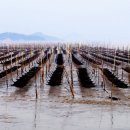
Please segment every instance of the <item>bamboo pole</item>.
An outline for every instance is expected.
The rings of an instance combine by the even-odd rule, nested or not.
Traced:
[[[97,64],[98,72],[98,86],[99,84],[99,66]],[[99,51],[98,49],[98,54],[96,55],[99,55]],[[98,62],[98,61],[97,60],[97,62]]]
[[[38,98],[38,97],[37,84],[36,80],[37,78],[36,74],[35,77],[35,92],[36,102]]]
[[[114,62],[113,66],[114,74],[116,71],[116,64],[115,66],[116,58],[116,50],[115,48],[114,57]]]
[[[71,85],[73,89],[73,70],[72,57],[72,53],[71,55],[71,69],[70,67],[71,71]]]
[[[130,64],[130,50],[128,46],[128,67]]]
[[[123,79],[123,74],[124,76],[123,69],[123,61],[122,64],[122,81]]]
[[[24,63],[20,64],[22,65],[21,68],[21,76],[23,73]],[[22,63],[24,59],[23,58],[23,50],[22,53]]]
[[[12,71],[12,51],[11,53],[11,78],[13,82]]]
[[[70,91],[71,93],[73,98],[74,98],[74,94],[72,85],[70,81],[69,82],[69,77],[67,72],[65,68],[65,75],[67,79],[68,85],[69,83]]]
[[[104,63],[102,59],[102,70],[103,82],[102,86],[105,92],[105,83],[103,70]]]
[[[17,71],[17,79],[18,77],[18,61],[17,56],[16,54],[16,59]]]
[[[42,57],[44,57],[43,51],[42,49],[41,61],[41,81],[44,81],[44,63],[42,61]]]
[[[8,88],[8,82],[7,71],[7,65],[6,68],[6,78],[7,90]]]

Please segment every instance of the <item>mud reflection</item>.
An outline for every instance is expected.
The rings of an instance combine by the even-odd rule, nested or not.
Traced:
[[[50,86],[49,92],[49,96],[60,96],[61,92],[61,87],[63,86]]]

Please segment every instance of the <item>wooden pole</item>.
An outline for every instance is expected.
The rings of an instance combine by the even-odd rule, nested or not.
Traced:
[[[37,84],[36,80],[37,78],[36,74],[35,77],[35,92],[36,102],[38,98],[38,97]]]
[[[7,90],[8,88],[8,82],[7,71],[7,65],[6,68],[6,78]]]
[[[70,83],[68,74],[65,68],[65,75],[67,79],[67,81],[70,87],[70,91],[72,95],[73,99],[74,98],[74,94],[72,84]]]
[[[130,64],[130,51],[128,46],[128,67]]]
[[[20,64],[22,65],[21,68],[21,75],[23,74],[23,70],[24,66],[23,68],[24,64],[23,66],[24,63]],[[23,50],[22,52],[22,63],[23,61]]]
[[[113,82],[112,81],[111,93],[110,97],[111,95],[111,102],[112,100],[113,95],[112,90],[113,86]]]
[[[116,50],[115,48],[114,59],[114,63],[113,68],[115,74],[116,71],[116,64],[115,66],[116,58]]]
[[[43,83],[44,79],[44,63],[42,61],[42,57],[45,57],[43,55],[43,51],[42,49],[41,61],[41,80]]]
[[[122,63],[122,81],[123,79],[123,61]]]
[[[103,84],[102,85],[104,86],[102,86],[105,91],[105,83],[103,70],[103,65],[104,63],[102,59],[102,72],[103,80]]]
[[[17,56],[16,54],[16,59],[17,71],[17,79],[18,77],[18,61]]]
[[[71,56],[71,85],[73,89],[73,70],[72,57],[72,53]]]
[[[11,53],[11,78],[13,82],[12,71],[12,51]]]

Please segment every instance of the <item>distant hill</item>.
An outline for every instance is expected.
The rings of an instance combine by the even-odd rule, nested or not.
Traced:
[[[26,41],[58,41],[60,40],[56,37],[51,36],[40,33],[40,32],[28,35],[16,33],[10,32],[6,32],[4,33],[0,33],[0,41],[6,40],[19,41],[21,40]]]

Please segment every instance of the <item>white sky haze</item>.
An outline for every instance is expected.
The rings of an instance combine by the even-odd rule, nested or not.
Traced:
[[[0,0],[0,33],[5,32],[13,32],[29,34],[29,33],[40,32],[62,38],[66,37],[70,37],[79,38],[83,40],[111,40],[126,41],[130,41],[130,0]]]

